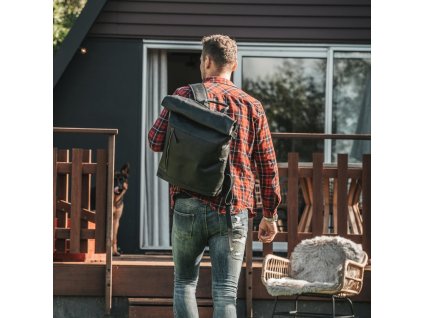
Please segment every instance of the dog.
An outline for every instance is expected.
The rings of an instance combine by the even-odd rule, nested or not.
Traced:
[[[118,251],[117,242],[117,237],[119,226],[119,222],[123,212],[124,204],[123,200],[128,188],[129,169],[130,167],[129,163],[125,163],[118,172],[115,172],[114,179],[114,189],[113,212],[113,233],[112,242],[113,252],[113,256],[119,256],[122,254]]]

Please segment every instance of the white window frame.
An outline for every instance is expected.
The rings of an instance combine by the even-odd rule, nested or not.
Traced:
[[[322,44],[302,44],[260,43],[238,42],[238,61],[239,65],[233,76],[234,84],[242,89],[242,61],[243,57],[268,57],[327,58],[326,80],[325,95],[325,125],[324,132],[329,134],[332,133],[332,104],[333,70],[334,52],[371,52],[370,45],[344,45]],[[177,51],[202,51],[202,44],[198,41],[174,41],[152,40],[143,40],[141,45],[142,57],[142,95],[140,117],[141,121],[145,115],[143,110],[148,106],[146,97],[147,87],[147,62],[148,50],[153,49],[157,49]],[[331,140],[325,140],[324,145],[324,157],[325,162],[331,162]],[[282,251],[286,250],[286,243],[275,242],[274,249]],[[142,152],[147,150],[140,149]],[[254,243],[261,244],[259,242]]]
[[[325,100],[325,114],[324,133],[328,134],[332,134],[332,120],[333,98],[333,65],[335,52],[362,52],[371,53],[370,45],[346,45],[302,44],[278,44],[240,43],[238,46],[238,67],[234,74],[234,84],[242,89],[242,61],[244,57],[263,57],[308,58],[326,58],[327,62],[326,75]],[[324,159],[325,163],[331,162],[332,146],[332,140],[324,140]]]

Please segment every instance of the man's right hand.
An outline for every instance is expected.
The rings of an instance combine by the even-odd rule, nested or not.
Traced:
[[[270,222],[262,218],[262,219],[259,225],[259,230],[258,235],[259,241],[260,241],[264,243],[271,243],[276,235],[277,231],[277,227],[276,222]]]

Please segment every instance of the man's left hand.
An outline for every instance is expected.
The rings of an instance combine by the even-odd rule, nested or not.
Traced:
[[[277,227],[276,222],[268,222],[263,217],[259,225],[259,230],[258,235],[259,241],[263,242],[264,243],[271,243],[276,235],[277,231]]]

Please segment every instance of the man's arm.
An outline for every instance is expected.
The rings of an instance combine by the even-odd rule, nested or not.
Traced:
[[[150,147],[153,151],[158,152],[162,152],[164,147],[165,140],[168,123],[169,113],[167,109],[163,108],[159,116],[150,130],[148,134],[148,138]]]
[[[259,177],[262,198],[263,206],[263,218],[260,223],[258,236],[260,241],[266,243],[270,243],[274,238],[277,232],[276,221],[268,220],[264,218],[273,218],[273,216],[277,215],[277,208],[281,201],[278,171],[276,157],[266,116],[263,112],[256,121],[255,133],[254,150],[253,148],[254,155],[253,157],[256,163]]]
[[[159,116],[150,130],[148,134],[148,138],[150,147],[153,151],[158,152],[162,152],[164,148],[165,141],[168,124],[169,115],[169,111],[167,109],[163,108]],[[191,98],[191,92],[189,86],[185,86],[178,89],[172,95],[177,95],[189,98]]]

